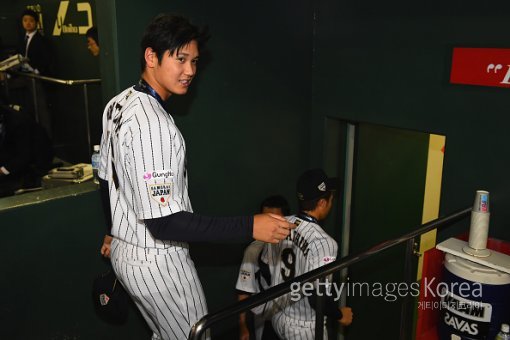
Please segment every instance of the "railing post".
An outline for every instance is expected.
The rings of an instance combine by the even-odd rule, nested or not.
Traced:
[[[85,114],[86,124],[88,149],[89,155],[90,157],[92,154],[91,136],[90,129],[90,118],[89,114],[88,95],[87,84],[85,83],[84,82],[83,87],[84,102]]]
[[[341,245],[340,246],[340,258],[342,258],[349,255],[350,247],[351,212],[353,185],[354,161],[355,147],[356,125],[349,123],[347,125],[346,147],[345,168],[344,183],[342,217],[343,216]],[[347,282],[348,278],[348,268],[345,268],[340,271],[340,282]],[[346,291],[342,289],[341,296],[339,302],[339,307],[345,307],[347,296]],[[345,338],[343,332],[339,331],[336,338],[338,340],[344,340]]]
[[[320,278],[317,281],[316,293],[317,291],[315,314],[316,314],[315,333],[315,339],[324,339],[324,333],[323,335],[324,327],[324,308],[325,294],[327,294],[326,290],[321,292],[321,287],[323,287],[325,282],[324,278]]]
[[[413,299],[412,301],[412,295],[408,295],[402,298],[400,325],[400,340],[406,340],[410,339],[410,324],[412,321],[414,315],[411,308]],[[414,254],[415,246],[415,240],[416,239],[412,238],[406,241],[406,247],[404,265],[404,281],[409,287],[415,280],[415,272],[414,267],[415,252]]]
[[[38,124],[39,122],[39,113],[37,97],[36,80],[35,78],[31,78],[32,88],[32,92],[34,108],[35,119]]]

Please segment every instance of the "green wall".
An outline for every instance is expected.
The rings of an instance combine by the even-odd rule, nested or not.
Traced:
[[[506,136],[510,118],[507,112],[508,89],[455,85],[449,84],[452,47],[509,47],[506,25],[510,18],[508,3],[492,1],[482,3],[473,1],[451,2],[411,2],[397,1],[387,2],[371,1],[354,2],[326,0],[315,2],[315,26],[312,103],[312,150],[321,149],[324,144],[325,121],[332,118],[446,135],[446,144],[440,213],[444,215],[472,204],[476,189],[485,189],[491,192],[491,215],[490,236],[510,240],[510,231],[508,227],[510,199],[508,143]],[[419,199],[404,200],[404,215],[391,214],[386,201],[378,195],[391,181],[376,182],[385,171],[378,172],[375,178],[368,174],[379,149],[386,139],[381,137],[371,140],[372,151],[365,155],[366,169],[356,168],[355,197],[353,228],[351,235],[351,251],[355,252],[404,233],[420,223]],[[366,337],[366,325],[376,334],[385,334],[385,338],[399,338],[399,304],[359,298],[352,298],[347,301],[353,308],[356,316],[353,326],[347,331],[348,339],[362,339]],[[400,280],[403,267],[404,249],[400,247],[352,267],[353,279],[371,282]],[[439,233],[439,240],[469,230],[469,220],[464,220],[451,229]],[[310,152],[311,163],[332,163],[320,153]],[[422,193],[414,180],[403,187],[405,192]],[[398,158],[401,148],[387,150],[386,156]],[[389,166],[391,176],[399,176],[404,169],[394,169]],[[409,171],[417,177],[420,167]]]
[[[126,326],[114,326],[101,321],[94,312],[91,293],[93,279],[109,268],[107,262],[102,260],[99,251],[104,234],[104,218],[98,213],[101,209],[99,193],[90,181],[79,186],[81,193],[70,194],[70,187],[55,188],[44,192],[32,193],[18,197],[4,198],[0,204],[0,227],[2,231],[2,244],[0,251],[2,260],[0,280],[0,286],[4,293],[0,298],[0,338],[17,340],[46,339],[148,339],[150,335],[136,308],[131,304]],[[28,200],[45,202],[23,206]],[[11,202],[21,206],[8,209]],[[53,196],[49,201],[44,200]],[[65,191],[67,195],[60,195]]]
[[[282,193],[288,197],[293,207],[294,180],[301,171],[311,166],[327,165],[332,161],[324,158],[324,144],[328,118],[355,121],[446,135],[447,140],[440,213],[445,214],[472,203],[476,188],[490,190],[492,199],[491,236],[510,240],[510,231],[507,227],[509,196],[506,126],[510,119],[506,113],[507,89],[452,85],[448,81],[452,48],[456,46],[477,47],[507,47],[508,4],[492,1],[481,4],[471,0],[460,3],[427,2],[423,3],[365,1],[356,3],[343,1],[261,1],[251,4],[230,0],[215,2],[201,0],[149,1],[97,1],[96,8],[102,51],[100,60],[103,82],[103,102],[139,78],[138,45],[143,29],[149,20],[159,12],[178,12],[191,17],[196,23],[208,23],[211,35],[207,50],[203,51],[198,75],[188,96],[171,98],[169,107],[187,141],[191,199],[196,212],[213,215],[235,215],[255,212],[261,199],[272,193]],[[42,228],[41,238],[54,235],[64,244],[79,239],[77,258],[95,257],[102,228],[98,220],[99,207],[86,207],[98,199],[92,194],[59,203],[60,207],[43,206],[14,212],[2,221],[2,229],[21,220],[20,226],[34,224],[35,216],[47,216],[36,221]],[[234,284],[244,245],[192,245],[192,253],[205,289],[210,312],[235,301]],[[25,262],[44,252],[57,252],[49,261],[60,258],[58,245],[47,240],[23,255]],[[390,236],[385,228],[375,228],[370,238],[355,238],[354,243],[360,250]],[[235,338],[235,320],[230,320],[214,330],[220,339]],[[101,324],[89,323],[86,331],[76,327],[85,339],[102,334]],[[66,235],[64,226],[75,216],[84,216],[76,226],[76,235]],[[11,0],[5,2],[10,14],[18,13],[20,3]],[[20,272],[17,261],[10,261],[7,268],[12,277]],[[51,212],[66,211],[55,225]],[[68,217],[71,207],[83,206],[83,211]],[[9,318],[10,323],[16,325],[30,318]],[[143,322],[131,322],[128,328],[142,329]],[[93,318],[84,305],[78,315]],[[46,299],[33,296],[29,302],[40,301],[46,307]],[[464,222],[450,234],[467,230]],[[101,268],[102,263],[93,263],[90,274]],[[47,1],[49,8],[56,8],[58,1]],[[4,257],[16,252],[11,244]],[[72,278],[79,274],[76,269],[67,271]],[[15,233],[8,240],[15,242],[20,239]],[[51,335],[48,328],[37,326],[34,330],[40,329]],[[77,57],[78,44],[69,60]],[[39,279],[43,273],[37,272],[33,279]],[[4,279],[2,286],[8,287],[10,282]],[[390,263],[399,269],[403,263]],[[71,108],[68,116],[75,117]],[[369,317],[377,317],[379,310]]]
[[[350,2],[325,0],[316,3],[316,32],[313,80],[313,115],[314,125],[312,143],[314,148],[322,146],[322,122],[327,115],[348,120],[368,122],[414,130],[443,134],[447,138],[442,188],[441,213],[445,214],[472,204],[477,188],[491,191],[492,207],[490,236],[510,240],[510,231],[508,227],[510,198],[508,170],[510,162],[508,155],[507,128],[510,121],[507,111],[508,89],[448,84],[452,47],[508,47],[506,23],[510,20],[509,2],[494,1],[432,2],[414,3],[399,1],[381,3],[377,1]],[[311,159],[319,161],[319,156],[311,153]]]

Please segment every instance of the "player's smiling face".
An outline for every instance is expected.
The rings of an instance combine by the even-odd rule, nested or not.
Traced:
[[[193,78],[195,76],[197,63],[199,54],[197,42],[193,40],[178,51],[176,51],[171,56],[169,50],[165,52],[160,64],[155,53],[149,48],[145,51],[146,65],[146,69],[144,73],[144,78],[154,89],[161,97],[163,100],[167,100],[170,95],[175,94],[186,94]]]

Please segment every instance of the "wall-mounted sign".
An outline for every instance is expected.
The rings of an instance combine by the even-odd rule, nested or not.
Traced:
[[[93,26],[92,15],[92,11],[90,3],[86,2],[80,2],[76,3],[76,12],[86,12],[82,15],[86,15],[87,21],[87,25],[81,26],[76,26],[72,23],[65,20],[68,12],[69,4],[70,1],[61,1],[59,6],[53,31],[53,36],[60,36],[62,33],[67,34],[79,34],[84,35],[89,28]]]
[[[492,48],[454,48],[453,52],[451,73],[450,76],[450,82],[456,84],[462,84],[488,86],[495,87],[510,87],[510,49]]]

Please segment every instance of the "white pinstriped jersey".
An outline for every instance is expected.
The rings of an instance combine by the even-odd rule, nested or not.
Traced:
[[[262,255],[262,260],[268,264],[271,272],[272,286],[277,285],[298,276],[331,262],[336,259],[338,248],[336,241],[332,238],[317,224],[300,217],[294,216],[285,217],[289,222],[299,224],[296,228],[292,230],[289,236],[284,240],[277,244],[268,244],[264,249]],[[309,304],[308,298],[304,297],[295,302],[296,298],[291,299],[290,293],[275,300],[276,308],[282,311],[275,318],[284,318],[293,323],[299,324],[303,326],[315,321],[315,311]]]
[[[103,131],[101,143],[101,162],[99,170],[99,177],[109,182],[109,190],[112,218],[112,235],[132,245],[145,248],[167,248],[180,243],[154,239],[145,226],[143,220],[166,216],[181,211],[193,211],[188,195],[188,187],[186,171],[185,142],[173,119],[155,98],[146,93],[135,90],[131,87],[123,91],[108,103],[103,114]]]
[[[256,294],[269,288],[270,286],[270,282],[266,282],[266,279],[260,274],[259,257],[265,244],[266,243],[259,241],[253,241],[245,250],[242,263],[240,267],[238,279],[236,285],[236,289],[242,291],[253,294]],[[269,301],[268,303],[252,308],[251,311],[256,314],[264,314],[269,311],[271,304]]]
[[[132,297],[139,310],[153,332],[153,339],[178,340],[187,338],[192,325],[207,313],[206,301],[199,278],[189,254],[187,243],[154,239],[144,223],[145,219],[159,218],[181,211],[192,211],[188,193],[185,143],[173,120],[156,98],[132,88],[128,88],[112,99],[106,107],[103,117],[103,132],[101,144],[101,162],[98,177],[108,181],[112,221],[111,262],[117,277]]]
[[[259,265],[258,260],[265,243],[260,241],[254,241],[248,245],[244,252],[243,260],[241,264],[238,279],[236,285],[236,289],[252,294],[256,294],[263,290],[267,289],[269,285],[265,285],[265,280],[263,281],[264,285],[263,287],[260,286],[261,282],[257,278],[256,276],[259,269]]]

